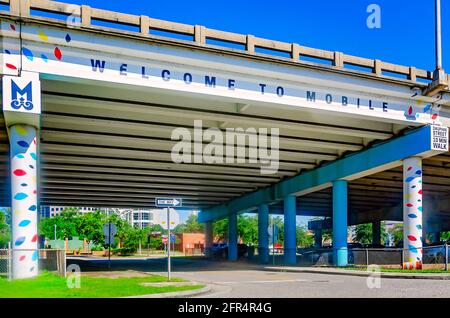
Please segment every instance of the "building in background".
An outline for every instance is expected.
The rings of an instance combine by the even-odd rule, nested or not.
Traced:
[[[176,250],[189,255],[202,254],[204,253],[205,237],[205,233],[177,233],[176,235],[177,239],[177,243],[175,245]]]
[[[56,216],[60,214],[64,209],[69,208],[76,208],[80,214],[84,213],[93,212],[99,210],[99,208],[89,207],[77,207],[57,206],[41,206],[39,215],[41,219],[43,218],[47,218]]]
[[[80,214],[92,212],[99,210],[109,214],[116,213],[124,220],[134,227],[143,229],[155,224],[161,224],[161,222],[167,218],[165,209],[118,209],[86,207],[76,207],[54,206],[41,206],[39,215],[41,219],[57,216],[66,208],[77,208]],[[180,219],[179,214],[176,210],[173,214],[171,221],[175,221],[177,225]]]
[[[121,212],[121,217],[134,227],[143,229],[155,224],[154,219],[154,211],[152,210],[143,210],[132,209],[128,210],[125,210],[122,214]]]

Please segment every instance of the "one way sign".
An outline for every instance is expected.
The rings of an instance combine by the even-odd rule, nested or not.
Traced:
[[[156,207],[181,207],[182,205],[182,199],[180,198],[157,198],[156,197],[155,202]]]

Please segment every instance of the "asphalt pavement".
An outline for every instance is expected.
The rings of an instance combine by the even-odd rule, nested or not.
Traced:
[[[314,298],[327,297],[386,297],[390,298],[419,297],[450,297],[450,280],[385,278],[373,276],[366,277],[326,273],[269,271],[263,266],[246,262],[210,261],[199,258],[173,258],[172,263],[173,276],[199,282],[211,286],[211,292],[198,297],[207,297],[240,298],[244,297],[257,298],[301,298],[310,297]],[[166,271],[166,260],[162,258],[142,259],[128,259],[114,260],[111,267],[112,271],[124,271],[129,270],[153,273],[164,275]],[[76,263],[80,265],[82,272],[95,271],[104,271],[107,265],[107,260],[92,260],[79,258],[77,259],[69,259],[68,263]]]

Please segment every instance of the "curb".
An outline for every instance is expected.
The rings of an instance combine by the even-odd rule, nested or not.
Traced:
[[[211,291],[211,287],[210,285],[206,285],[205,287],[196,290],[192,290],[177,292],[171,292],[155,294],[140,295],[123,297],[124,298],[181,298],[200,295],[205,294]]]
[[[303,269],[287,268],[269,267],[265,267],[264,270],[267,271],[281,271],[285,272],[306,273],[324,274],[335,275],[360,276],[358,277],[368,277],[372,276],[375,272],[355,271],[350,270],[334,271],[320,270]],[[432,273],[428,274],[409,274],[407,273],[403,274],[383,272],[379,272],[381,278],[404,279],[420,279],[443,280],[450,280],[450,274],[442,275],[438,274],[434,276]]]

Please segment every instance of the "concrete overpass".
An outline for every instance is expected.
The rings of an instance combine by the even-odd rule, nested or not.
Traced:
[[[200,220],[206,222],[210,243],[213,220],[229,217],[230,259],[236,259],[236,214],[246,212],[259,212],[262,262],[267,260],[267,237],[264,233],[270,213],[286,215],[286,262],[291,263],[295,257],[295,215],[333,216],[336,256],[339,265],[346,264],[346,224],[393,218],[406,221],[405,237],[416,237],[411,250],[421,249],[422,217],[417,205],[409,207],[402,200],[423,201],[430,202],[428,214],[438,218],[442,230],[448,229],[449,209],[439,203],[450,194],[450,173],[446,129],[450,124],[450,98],[447,75],[434,76],[430,71],[282,42],[150,18],[43,0],[1,0],[1,42],[0,69],[2,76],[3,117],[0,123],[0,193],[3,206],[11,206],[13,213],[13,239],[17,252],[14,259],[16,277],[34,276],[37,269],[35,257],[37,225],[36,211],[39,205],[80,205],[110,207],[154,207],[155,196],[181,196],[187,208],[201,209]],[[208,144],[224,149],[217,138],[236,127],[246,131],[248,139],[266,129],[279,131],[278,158],[270,158],[271,152],[261,155],[261,144],[244,144],[227,161],[213,155],[211,164],[204,156]],[[183,162],[174,162],[173,151],[182,131],[192,138],[191,151]],[[407,261],[420,263],[420,253],[412,251]],[[415,184],[412,189],[405,186],[409,177]],[[269,159],[278,166],[267,171]]]

